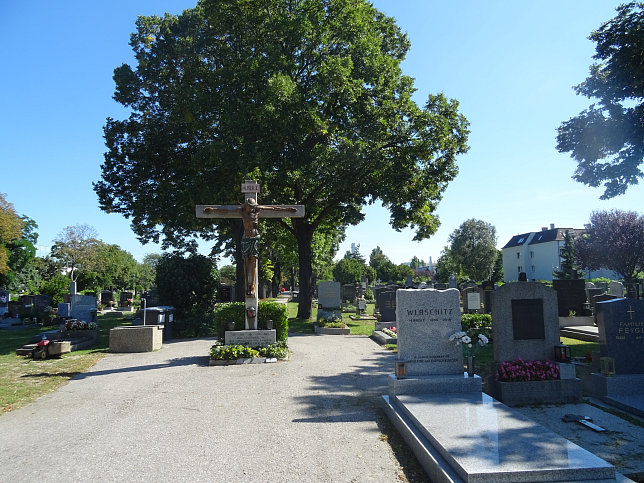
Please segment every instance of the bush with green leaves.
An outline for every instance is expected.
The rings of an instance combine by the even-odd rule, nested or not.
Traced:
[[[260,357],[284,359],[288,353],[288,348],[286,342],[282,341],[271,345],[262,347],[252,347],[241,345],[229,345],[215,344],[211,347],[210,354],[210,358],[214,360],[230,360],[248,358],[256,358]]]
[[[483,334],[489,339],[491,338],[492,328],[492,318],[490,314],[462,314],[461,321],[462,330],[467,333],[474,332]]]
[[[214,360],[230,360],[246,358],[255,358],[259,357],[259,352],[256,350],[247,346],[239,345],[213,345],[210,351],[210,358]]]
[[[174,338],[186,338],[209,337],[218,336],[217,327],[213,310],[201,312],[197,310],[193,310],[184,316],[175,316],[173,323],[173,334]]]
[[[266,320],[273,320],[273,327],[276,331],[276,337],[277,341],[286,341],[288,338],[288,322],[286,305],[275,302],[264,302],[260,301],[258,305],[258,329],[267,329]],[[215,308],[213,320],[217,335],[221,338],[223,338],[228,327],[229,322],[235,322],[235,330],[243,330],[245,327],[245,304],[242,302],[219,303]]]

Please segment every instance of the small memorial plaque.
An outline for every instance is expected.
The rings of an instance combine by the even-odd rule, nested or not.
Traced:
[[[276,343],[276,330],[241,330],[237,331],[225,331],[225,345],[243,345],[253,347],[262,347]]]

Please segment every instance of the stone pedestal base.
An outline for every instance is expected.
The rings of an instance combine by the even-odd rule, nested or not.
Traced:
[[[397,395],[420,394],[441,394],[452,393],[481,392],[482,388],[482,380],[480,376],[468,377],[465,372],[461,375],[416,376],[405,378],[398,378],[393,374],[388,375],[389,396],[392,398]]]
[[[573,403],[581,401],[582,397],[582,385],[580,379],[566,379],[539,381],[513,382],[500,382],[491,377],[488,382],[493,397],[508,406],[513,406],[525,404],[544,404]]]
[[[119,352],[123,353],[138,352],[148,352],[157,350],[162,348],[163,326],[157,325],[152,325],[148,326],[135,326],[117,327],[110,330],[109,342],[110,352]]]

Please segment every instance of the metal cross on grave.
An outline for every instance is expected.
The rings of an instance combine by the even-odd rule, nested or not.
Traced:
[[[196,205],[196,214],[197,218],[241,218],[244,228],[244,233],[242,237],[242,252],[244,260],[245,286],[245,306],[246,310],[245,325],[245,330],[257,330],[258,284],[258,263],[260,237],[258,227],[258,218],[271,218],[304,217],[304,205],[259,205],[256,200],[259,193],[259,184],[255,181],[247,181],[241,185],[241,192],[245,194],[245,203],[238,205]]]

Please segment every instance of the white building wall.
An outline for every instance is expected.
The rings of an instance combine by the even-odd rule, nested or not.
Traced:
[[[531,233],[526,236],[526,240],[520,245],[515,246],[508,248],[503,248],[502,253],[504,278],[504,282],[518,281],[519,272],[525,272],[530,280],[530,274],[529,243],[531,241],[533,234]]]
[[[552,271],[559,269],[561,262],[559,254],[560,250],[563,246],[563,242],[557,241],[542,243],[531,245],[529,248],[530,263],[531,269],[528,273],[528,280],[540,280],[549,281],[553,279]]]

